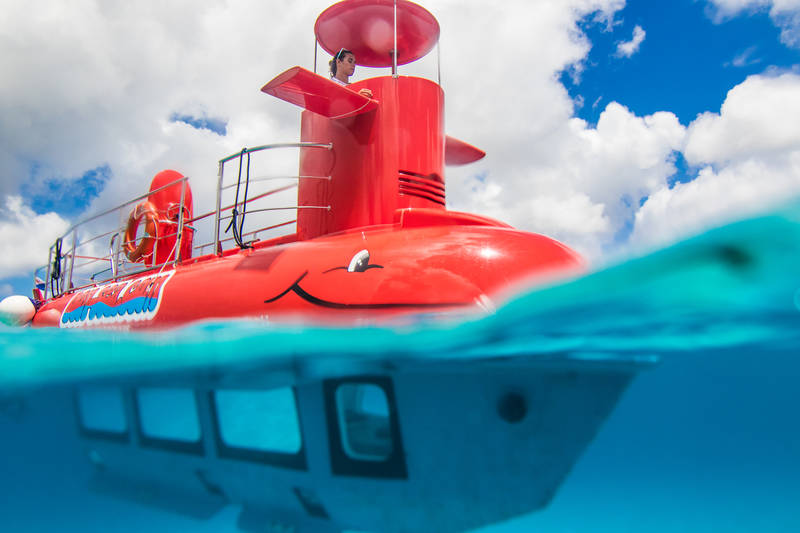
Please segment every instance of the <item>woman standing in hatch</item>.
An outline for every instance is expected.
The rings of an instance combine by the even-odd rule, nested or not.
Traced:
[[[345,86],[349,85],[349,78],[353,75],[356,64],[356,59],[353,52],[342,47],[329,63],[332,80],[340,84]],[[373,94],[369,89],[363,88],[358,91],[364,97],[372,98]]]

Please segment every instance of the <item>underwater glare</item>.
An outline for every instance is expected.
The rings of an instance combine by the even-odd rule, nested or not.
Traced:
[[[487,316],[453,321],[434,316],[347,329],[241,321],[208,323],[154,333],[3,328],[0,334],[0,475],[6,483],[0,495],[0,530],[11,532],[236,532],[239,507],[232,505],[209,506],[204,513],[181,513],[174,502],[165,511],[156,504],[118,498],[91,481],[106,459],[87,444],[86,434],[127,435],[128,422],[115,386],[137,387],[137,395],[128,408],[136,410],[146,439],[167,439],[181,451],[196,453],[204,415],[195,412],[191,388],[194,383],[213,383],[219,389],[209,401],[219,419],[219,451],[234,454],[245,448],[259,457],[304,451],[292,387],[355,375],[411,374],[430,368],[451,370],[458,375],[474,376],[503,365],[541,365],[556,368],[584,365],[601,370],[609,365],[639,368],[617,405],[548,504],[539,511],[481,528],[481,532],[651,531],[800,531],[800,392],[800,205],[711,231],[672,247],[557,286],[522,292]],[[398,452],[391,442],[393,398],[381,386],[343,383],[331,397],[337,402],[343,450],[365,462],[382,460]],[[510,393],[497,408],[508,424],[536,409]],[[437,405],[397,404],[401,417],[422,416]],[[250,431],[232,413],[251,412],[259,426]],[[212,496],[217,486],[198,469],[197,476]],[[314,512],[313,498],[298,489],[297,496]],[[252,378],[273,393],[253,391],[247,385]],[[491,487],[493,478],[489,470],[480,482]],[[416,531],[436,531],[420,522]],[[442,493],[442,504],[458,506]],[[422,381],[418,387],[435,387],[437,383]],[[173,475],[167,461],[163,476]],[[427,474],[437,481],[435,465]]]

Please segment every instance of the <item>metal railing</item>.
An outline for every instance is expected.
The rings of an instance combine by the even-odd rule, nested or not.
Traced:
[[[220,160],[217,175],[216,205],[214,210],[185,220],[184,212],[188,177],[181,178],[74,224],[50,247],[47,265],[41,267],[34,272],[34,285],[40,288],[44,282],[43,298],[45,299],[71,291],[98,285],[104,282],[173,266],[188,258],[181,257],[181,247],[187,228],[197,237],[196,224],[213,216],[213,240],[193,246],[193,250],[203,250],[211,246],[217,255],[223,254],[223,245],[233,242],[242,247],[247,247],[258,239],[259,235],[296,224],[297,209],[330,209],[330,206],[297,205],[296,200],[289,205],[248,208],[248,203],[266,200],[279,194],[297,188],[300,180],[330,180],[331,176],[283,175],[261,175],[251,178],[247,169],[245,193],[240,199],[238,190],[242,188],[241,159],[253,153],[282,148],[307,148],[332,150],[332,144],[298,142],[265,145],[245,149]],[[177,221],[160,219],[160,223],[175,224],[176,232],[149,237],[153,239],[152,265],[128,261],[122,247],[135,247],[142,237],[134,237],[133,242],[124,242],[129,211],[155,193],[177,185],[182,186]],[[290,210],[294,214],[286,220],[272,221],[262,226],[234,233],[231,237],[221,238],[220,226],[223,221],[244,222],[241,217],[248,214],[278,213]],[[224,184],[225,164],[237,159],[241,162],[238,182]],[[249,184],[261,185],[279,180],[296,180],[293,184],[279,186],[265,191],[249,191]],[[175,244],[166,258],[156,257],[159,243],[166,238],[175,238]],[[223,207],[223,191],[228,191],[237,187],[237,198]],[[102,251],[97,251],[98,243],[109,237],[107,248],[100,245]],[[110,222],[103,220],[111,216],[117,217]],[[243,236],[252,239],[244,243]]]
[[[239,152],[230,155],[220,160],[218,164],[218,179],[214,228],[214,236],[212,242],[199,245],[198,248],[202,249],[213,244],[218,254],[222,252],[220,237],[220,221],[233,219],[235,225],[239,205],[246,206],[248,201],[254,201],[282,191],[286,188],[275,189],[249,199],[245,197],[242,202],[238,202],[238,194],[235,202],[225,209],[221,208],[223,190],[237,188],[237,193],[242,181],[238,179],[236,184],[224,184],[225,163],[238,159],[240,164],[239,178],[241,178],[242,160],[244,156],[248,156],[248,168],[247,183],[253,183],[283,179],[295,179],[299,181],[306,179],[331,179],[330,172],[325,176],[258,176],[254,178],[249,178],[249,160],[250,154],[268,150],[287,148],[310,148],[332,150],[334,145],[327,143],[298,142],[300,143],[281,143],[264,145],[251,148],[245,148]],[[330,209],[330,206],[303,206],[295,205],[281,208],[269,208],[270,210],[309,209]],[[232,215],[223,218],[221,212],[230,210]],[[248,235],[256,235],[263,229],[248,232]],[[288,187],[297,187],[296,183]],[[248,211],[254,213],[258,211]],[[232,239],[224,239],[228,241]]]
[[[180,246],[186,225],[183,219],[186,185],[189,177],[182,177],[143,195],[138,196],[122,204],[82,220],[72,226],[50,247],[47,265],[41,267],[34,272],[34,283],[37,288],[44,284],[43,298],[57,296],[66,292],[95,285],[101,281],[115,280],[120,277],[127,276],[162,268],[181,261]],[[127,224],[127,219],[120,225],[119,213],[127,213],[129,208],[148,198],[152,194],[165,190],[180,183],[181,191],[176,232],[167,236],[153,236],[154,255],[159,241],[175,236],[176,242],[174,249],[164,261],[148,266],[126,260],[121,252],[121,246],[128,244],[136,245],[138,238],[131,242],[123,242]],[[109,230],[107,225],[96,234],[84,237],[86,231],[97,225],[103,226],[102,219],[115,214],[116,218]],[[93,253],[93,243],[110,236],[107,254]],[[108,267],[97,270],[92,266],[106,261],[110,262]],[[67,253],[62,253],[65,241],[69,243]],[[44,273],[44,280],[40,278],[39,273]],[[110,276],[103,275],[110,272]]]

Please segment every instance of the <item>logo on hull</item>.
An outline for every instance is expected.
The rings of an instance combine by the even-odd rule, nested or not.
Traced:
[[[66,306],[59,322],[59,327],[68,328],[127,323],[154,319],[160,305],[164,288],[174,273],[174,269],[170,271],[150,275],[127,281],[109,283],[97,288],[89,288],[78,291]]]

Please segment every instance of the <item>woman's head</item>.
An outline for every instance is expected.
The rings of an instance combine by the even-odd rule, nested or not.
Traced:
[[[355,67],[355,57],[352,51],[342,48],[333,58],[329,63],[331,75],[334,77],[343,77],[341,76],[348,77],[353,74]]]

